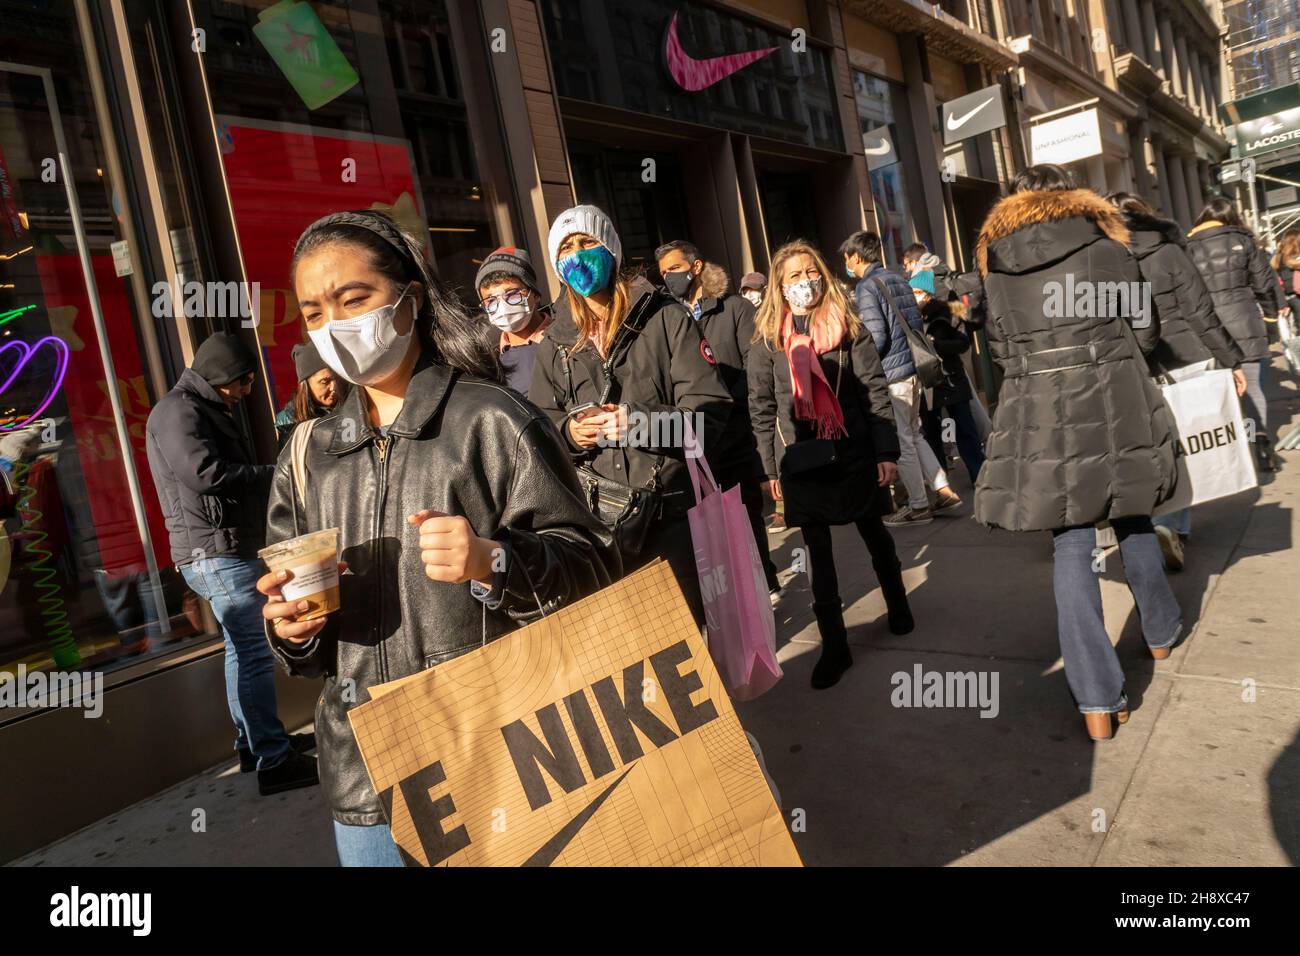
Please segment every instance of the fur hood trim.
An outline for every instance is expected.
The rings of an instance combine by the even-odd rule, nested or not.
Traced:
[[[1130,240],[1129,231],[1119,210],[1093,191],[1085,189],[1058,191],[1025,191],[1003,198],[991,211],[983,224],[976,248],[976,256],[980,275],[988,276],[988,246],[1024,228],[1041,223],[1058,221],[1081,216],[1095,222],[1106,236],[1127,246]]]
[[[701,289],[703,297],[719,299],[724,297],[728,292],[730,287],[729,278],[725,269],[719,265],[706,261],[700,274]]]

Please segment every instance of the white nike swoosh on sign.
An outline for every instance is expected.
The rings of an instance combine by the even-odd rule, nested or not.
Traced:
[[[949,131],[956,131],[966,124],[973,116],[985,107],[992,103],[996,97],[992,97],[982,102],[961,117],[952,116],[950,115],[947,121],[947,127]]]
[[[878,146],[868,146],[864,144],[864,154],[869,155],[876,156],[888,154],[891,150],[891,146],[889,142],[885,140],[881,140]]]

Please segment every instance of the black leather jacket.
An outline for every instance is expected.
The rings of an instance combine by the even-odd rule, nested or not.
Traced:
[[[354,389],[337,413],[317,421],[306,455],[306,504],[295,524],[289,447],[277,463],[267,520],[267,539],[271,544],[311,530],[339,527],[341,556],[350,566],[341,579],[341,608],[308,644],[295,646],[268,634],[275,655],[291,674],[325,678],[315,721],[321,782],[334,818],[347,825],[374,825],[385,821],[353,736],[346,712],[370,699],[369,687],[415,673],[464,653],[539,616],[539,601],[547,613],[611,583],[622,571],[610,535],[585,506],[569,456],[549,420],[509,388],[454,372],[444,365],[423,363],[416,371],[401,412],[382,438],[368,424],[363,389]],[[452,585],[428,580],[421,561],[417,530],[406,517],[426,507],[467,518],[479,536],[496,538],[508,546],[508,562],[486,604],[472,595],[469,584]]]

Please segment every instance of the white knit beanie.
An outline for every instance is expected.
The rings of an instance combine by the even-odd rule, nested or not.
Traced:
[[[576,233],[589,234],[607,247],[615,258],[615,272],[621,267],[622,252],[620,239],[609,217],[595,205],[578,205],[565,211],[558,216],[551,227],[548,238],[548,249],[551,265],[558,270],[559,248],[565,239]]]

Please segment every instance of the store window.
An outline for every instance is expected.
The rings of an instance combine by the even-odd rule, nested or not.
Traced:
[[[258,330],[272,378],[275,405],[285,405],[295,385],[290,349],[305,337],[287,271],[294,241],[306,225],[322,215],[342,209],[375,208],[389,212],[411,233],[425,239],[439,276],[468,299],[479,261],[500,243],[493,210],[509,199],[497,196],[480,171],[480,148],[501,150],[497,116],[469,115],[463,62],[469,45],[485,43],[477,18],[459,21],[445,0],[371,0],[367,2],[296,2],[200,0],[195,5],[199,26],[206,31],[205,69],[248,280],[260,282],[262,309]]]
[[[667,0],[609,0],[600,4],[583,0],[544,0],[539,4],[547,32],[550,57],[558,95],[720,129],[843,151],[828,52],[810,41],[804,51],[793,52],[791,36],[703,4],[685,4]],[[739,57],[726,65],[730,72],[718,79],[715,65],[702,62],[725,56]]]
[[[625,265],[654,267],[653,253],[658,246],[675,239],[689,238],[683,192],[681,162],[676,154],[621,150],[572,139],[568,144],[577,202],[595,204],[611,216],[621,240]],[[645,159],[654,159],[656,174],[654,183],[646,183],[643,178]]]
[[[137,292],[139,245],[129,226],[130,197],[115,173],[121,164],[102,122],[103,92],[88,65],[75,5],[0,1],[0,275],[0,670],[114,671],[202,640],[205,629],[198,602],[168,562],[168,539],[147,464],[144,423],[157,395],[159,346],[151,317]]]
[[[898,121],[906,117],[905,98],[902,88],[883,79],[855,70],[853,80],[856,105],[868,157],[869,175],[876,216],[888,265],[896,267],[901,265],[903,250],[914,241],[914,229],[906,197],[904,165],[900,152],[903,143],[911,141],[910,130],[900,131]]]

